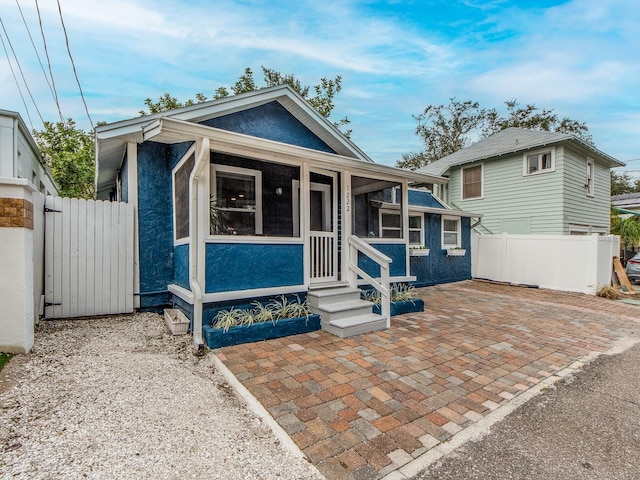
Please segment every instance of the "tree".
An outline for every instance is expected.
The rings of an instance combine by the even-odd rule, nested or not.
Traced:
[[[451,97],[448,105],[428,105],[421,114],[413,117],[417,121],[416,132],[424,144],[423,151],[403,155],[396,165],[401,168],[406,168],[414,170],[468,146],[475,137],[482,139],[509,127],[516,127],[575,134],[574,135],[591,144],[592,140],[586,124],[571,119],[567,117],[559,119],[554,110],[540,109],[532,104],[521,106],[516,99],[504,102],[507,108],[506,116],[501,114],[496,110],[480,108],[479,102],[466,101],[462,102]]]
[[[303,85],[300,80],[292,74],[284,74],[262,66],[264,85],[258,86],[255,81],[252,69],[248,67],[231,88],[231,92],[225,87],[218,87],[210,100],[227,97],[232,94],[236,95],[247,92],[278,85],[286,84],[290,86],[314,107],[324,118],[329,118],[335,106],[333,102],[334,96],[342,90],[342,78],[339,74],[333,79],[322,77],[319,84],[312,87]],[[204,102],[209,100],[203,93],[197,93],[194,99],[190,99],[184,102],[179,101],[167,92],[155,102],[148,98],[144,102],[148,110],[142,110],[138,113],[142,116]],[[336,127],[341,129],[351,122],[345,117],[333,123]],[[343,130],[344,135],[349,137],[352,130]]]
[[[632,182],[632,178],[627,172],[617,173],[611,169],[610,173],[611,177],[611,195],[616,195],[621,194],[632,193],[638,191],[636,187]]]
[[[71,197],[92,199],[95,195],[94,181],[95,163],[94,135],[90,132],[86,132],[76,127],[75,121],[70,118],[63,122],[52,123],[44,121],[44,129],[40,131],[34,130],[33,135],[45,162],[50,168],[54,180],[58,187],[59,194],[64,197]]]

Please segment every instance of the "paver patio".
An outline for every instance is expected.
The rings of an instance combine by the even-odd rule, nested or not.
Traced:
[[[217,351],[218,357],[262,404],[307,456],[328,479],[371,479],[382,478],[445,441],[527,390],[592,352],[605,352],[621,339],[640,335],[639,307],[588,296],[467,281],[419,289],[419,297],[425,301],[425,312],[394,317],[388,330],[342,339],[321,331],[274,340],[225,348]]]

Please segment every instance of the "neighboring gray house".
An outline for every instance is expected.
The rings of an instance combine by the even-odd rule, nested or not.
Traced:
[[[611,205],[616,208],[622,218],[627,218],[633,215],[640,216],[640,193],[629,193],[625,194],[620,194],[611,196]]]
[[[57,189],[49,171],[44,162],[37,146],[19,113],[0,109],[0,177],[25,179],[32,183],[40,193],[47,195],[57,195]]]
[[[451,207],[483,214],[482,224],[478,228],[479,233],[546,234],[573,234],[608,233],[610,221],[610,169],[624,164],[573,135],[561,133],[514,128],[508,128],[470,146],[423,167],[419,172],[449,177],[449,183],[440,187],[440,197]]]

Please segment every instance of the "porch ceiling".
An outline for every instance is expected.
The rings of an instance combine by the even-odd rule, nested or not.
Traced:
[[[291,164],[306,162],[318,167],[340,170],[348,170],[354,174],[365,176],[372,174],[400,180],[406,179],[411,182],[443,184],[449,182],[446,178],[368,162],[340,155],[327,153],[306,148],[259,138],[180,120],[165,117],[155,120],[143,129],[143,139],[161,143],[177,143],[204,138],[209,138],[211,143],[211,149],[222,153],[233,154],[280,163]]]

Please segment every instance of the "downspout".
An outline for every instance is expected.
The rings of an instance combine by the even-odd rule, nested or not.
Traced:
[[[200,204],[199,199],[199,190],[203,182],[201,177],[205,171],[205,184],[207,172],[205,168],[209,163],[210,142],[208,138],[203,138],[196,141],[195,164],[190,176],[189,183],[189,278],[190,288],[194,296],[193,307],[193,340],[195,345],[199,350],[203,345],[202,330],[203,298],[205,246],[204,240],[205,236],[203,229],[207,224],[200,219],[203,204],[208,206],[208,201]]]

